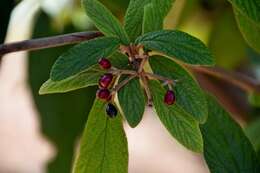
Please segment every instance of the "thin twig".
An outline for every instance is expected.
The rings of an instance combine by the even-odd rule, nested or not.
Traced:
[[[147,77],[142,75],[141,74],[142,83],[143,81],[143,86],[145,90],[147,96],[148,102],[149,103],[147,103],[149,107],[152,107],[153,105],[153,101],[151,93],[149,88],[148,81]]]
[[[169,84],[175,85],[178,81],[179,80],[172,80],[166,77],[155,74],[149,73],[145,73],[144,72],[145,76],[151,77],[150,78],[159,80],[165,82]]]
[[[138,71],[138,73],[141,73],[142,72],[147,61],[149,57],[147,56],[149,55],[144,55],[140,64]]]
[[[68,34],[50,37],[35,39],[22,41],[18,42],[3,44],[0,45],[0,56],[1,56],[8,53],[27,50],[29,51],[43,49],[71,44],[78,43],[83,41],[92,39],[103,35],[102,34],[101,32],[91,31],[87,31],[89,32],[81,32]]]
[[[206,74],[213,77],[218,78],[234,85],[235,86],[239,87],[239,88],[248,92],[257,91],[255,92],[260,92],[260,83],[255,80],[252,78],[245,75],[241,73],[236,72],[228,71],[219,67],[210,68],[208,67],[195,67],[189,66],[193,71],[202,74]]]
[[[133,75],[131,75],[131,76],[124,80],[114,87],[112,91],[112,95],[117,92],[123,87],[130,81],[136,77],[137,77],[137,74]]]
[[[113,67],[113,68],[108,71],[108,73],[111,73],[117,75],[123,75],[121,74],[130,75],[137,75],[137,72],[133,70],[128,70],[118,69]]]

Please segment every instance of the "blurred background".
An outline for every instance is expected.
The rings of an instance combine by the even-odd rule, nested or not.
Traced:
[[[4,56],[0,70],[0,173],[69,173],[71,168],[81,133],[87,120],[87,116],[95,96],[95,86],[68,93],[39,96],[38,91],[40,87],[49,77],[50,68],[59,55],[74,45],[31,52],[23,52],[15,53]],[[177,0],[165,22],[165,28],[177,28],[187,32],[199,38],[210,47],[216,58],[218,66],[245,74],[258,80],[260,76],[260,55],[247,46],[237,26],[231,6],[226,0]],[[95,29],[81,7],[80,0],[0,0],[0,39],[1,43],[68,33]],[[143,121],[137,128],[133,129],[125,125],[127,135],[129,143],[130,162],[129,173],[167,173],[171,172],[194,173],[209,173],[202,156],[188,151],[175,141],[162,126],[152,110],[147,108]],[[205,75],[195,74],[203,88],[214,94],[231,113],[236,120],[244,127],[246,133],[260,155],[260,121],[259,117],[260,97],[259,93],[246,93],[223,81],[215,79]],[[101,0],[122,22],[129,0]]]

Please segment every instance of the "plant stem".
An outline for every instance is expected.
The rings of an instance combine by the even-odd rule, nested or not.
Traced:
[[[18,42],[3,44],[0,45],[0,56],[9,53],[13,52],[29,50],[29,51],[43,49],[71,44],[77,43],[99,37],[103,35],[101,32],[91,31],[87,31],[89,32],[82,32],[74,33],[63,35],[56,36],[43,38],[28,40]]]
[[[147,77],[142,75],[141,74],[142,83],[143,81],[143,86],[145,90],[147,96],[148,102],[148,106],[151,107],[153,106],[153,102],[151,93],[149,88],[148,81]]]
[[[137,74],[133,75],[131,75],[126,79],[121,82],[113,88],[112,95],[114,95],[116,93],[130,81],[136,77],[137,77]]]
[[[113,74],[120,75],[124,74],[127,75],[137,75],[137,72],[132,70],[126,70],[114,68],[108,71],[108,72]]]
[[[232,84],[247,92],[251,92],[253,91],[260,92],[260,83],[255,80],[252,78],[240,73],[229,71],[226,70],[219,67],[210,68],[208,67],[197,67],[187,66],[195,72],[196,72],[200,74],[205,74],[222,80]]]
[[[143,55],[143,56],[142,60],[138,69],[138,73],[141,73],[143,71],[145,64],[146,63],[148,59],[148,55]]]
[[[165,82],[169,84],[175,85],[178,81],[179,80],[172,80],[163,76],[158,75],[156,74],[148,73],[144,73],[144,75],[150,77],[150,78],[159,80]]]

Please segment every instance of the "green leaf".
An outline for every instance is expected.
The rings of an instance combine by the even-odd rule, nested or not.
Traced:
[[[41,87],[39,91],[39,93],[40,95],[56,93],[63,93],[67,92],[72,91],[83,88],[96,85],[98,84],[98,80],[103,73],[104,75],[104,71],[100,70],[99,68],[95,66],[88,70],[80,73],[80,74],[75,75],[60,81],[54,81],[50,79],[45,82]]]
[[[256,51],[260,53],[260,22],[256,23],[253,21],[249,19],[245,16],[238,10],[234,9],[234,11],[236,18],[238,24],[243,36],[247,42],[249,46],[250,46],[256,50]]]
[[[202,90],[192,76],[181,66],[175,62],[167,58],[160,56],[153,56],[149,58],[149,60],[150,64],[153,71],[155,73],[173,80],[179,80],[179,81],[174,88],[174,89],[176,93],[176,97],[177,105],[183,108],[186,112],[190,114],[197,120],[201,123],[205,123],[207,119],[208,112],[208,108],[205,95],[204,94]]]
[[[260,22],[260,4],[259,0],[247,0],[249,1],[241,0],[228,0],[233,6],[234,8],[238,10],[244,15],[256,22]]]
[[[99,65],[94,65],[85,71],[60,81],[54,81],[50,79],[44,83],[41,87],[39,92],[41,95],[46,94],[59,93],[63,93],[83,88],[95,85],[97,86],[99,78],[107,71],[100,69]],[[128,60],[127,56],[118,52],[116,52],[108,58],[110,60],[114,67],[121,68],[126,68],[128,64]]]
[[[144,11],[143,29],[143,33],[149,33],[147,32],[157,31],[163,29],[164,18],[165,18],[171,9],[173,4],[174,0],[152,0],[150,1],[152,2],[145,6]]]
[[[259,152],[260,150],[260,132],[259,134],[260,130],[260,118],[259,118],[255,121],[254,121],[248,125],[245,129],[245,132],[248,137],[252,143],[256,151]]]
[[[255,107],[260,107],[260,94],[256,92],[251,92],[253,93],[249,93],[248,98],[250,104]]]
[[[118,115],[115,119],[108,118],[105,111],[106,103],[96,100],[89,115],[88,121],[81,140],[80,149],[79,155],[75,163],[74,168],[74,173],[127,173],[128,167],[128,159],[127,140],[123,129],[121,115]]]
[[[248,139],[243,132],[241,128],[230,116],[212,97],[208,97],[209,115],[208,121],[203,125],[200,126],[202,131],[204,142],[204,155],[208,165],[212,173],[260,173],[259,162],[257,156],[251,144]]]
[[[209,50],[201,41],[194,37],[186,33],[176,30],[163,30],[161,31],[160,31],[148,33],[140,37],[136,40],[136,42],[145,46],[145,48],[151,49],[165,54],[168,56],[173,57],[185,63],[195,65],[214,65],[214,60]]]
[[[54,81],[58,81],[74,75],[83,71],[95,64],[97,64],[98,60],[102,57],[106,57],[113,53],[117,48],[119,46],[119,42],[116,38],[108,37],[102,37],[104,38],[99,38],[82,43],[72,48],[68,51],[61,55],[55,63],[52,68],[50,77]]]
[[[139,79],[135,78],[137,79],[132,79],[129,83],[120,90],[118,94],[119,103],[125,117],[131,127],[136,127],[142,119],[144,113],[145,107],[145,96],[140,84]]]
[[[252,47],[257,51],[260,52],[260,4],[258,0],[247,0],[249,1],[241,0],[227,0],[232,4],[239,28],[248,44]]]
[[[148,4],[152,0],[130,0],[128,8],[124,19],[125,23],[124,26],[127,33],[131,41],[133,41],[139,36],[142,34],[142,28],[144,12],[144,6]]]
[[[125,31],[116,17],[101,3],[97,0],[83,0],[83,5],[85,9],[87,14],[91,19],[94,23],[97,28],[103,33],[107,36],[109,36],[118,37],[122,43],[126,45],[129,44],[129,39]]]
[[[149,81],[149,86],[151,90],[153,99],[153,102],[157,113],[161,121],[171,134],[174,137],[182,144],[187,148],[193,151],[198,152],[202,152],[203,150],[203,141],[201,133],[199,127],[199,125],[196,120],[195,120],[181,108],[177,105],[175,105],[169,106],[164,103],[164,95],[167,91],[161,86],[159,82],[150,80],[152,81]]]

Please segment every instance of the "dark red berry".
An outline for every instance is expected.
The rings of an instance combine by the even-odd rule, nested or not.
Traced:
[[[103,99],[101,100],[106,100],[106,101],[110,100],[111,96],[110,91],[107,89],[100,89],[96,92],[98,93],[96,94],[98,98]]]
[[[165,104],[170,105],[174,104],[176,100],[176,99],[174,91],[170,90],[168,90],[165,95],[164,100]]]
[[[99,86],[102,88],[108,88],[111,83],[113,80],[113,75],[109,73],[105,74],[99,79]]]
[[[109,60],[105,58],[101,58],[99,61],[99,64],[102,69],[110,69],[111,68],[111,64]]]
[[[109,103],[106,108],[106,112],[109,117],[112,118],[116,117],[117,113],[117,109],[116,108],[113,104]]]

